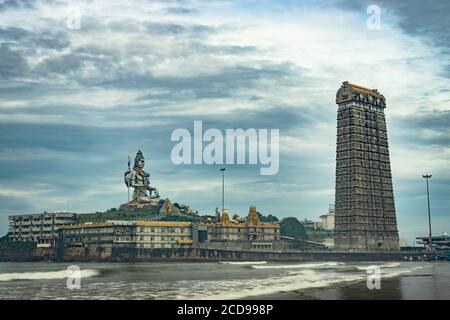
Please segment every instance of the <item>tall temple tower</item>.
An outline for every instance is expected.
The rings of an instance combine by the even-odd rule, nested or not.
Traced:
[[[395,210],[390,163],[386,125],[384,111],[386,106],[385,97],[375,89],[368,89],[345,81],[337,92],[336,101],[338,105],[337,126],[336,171],[335,206],[335,249],[340,250],[399,250],[399,242]]]

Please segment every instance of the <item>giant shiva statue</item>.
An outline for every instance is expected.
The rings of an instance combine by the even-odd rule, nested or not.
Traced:
[[[141,204],[150,202],[155,199],[159,199],[159,194],[157,189],[150,186],[150,179],[149,181],[150,174],[144,170],[144,166],[145,162],[144,157],[141,151],[139,150],[136,155],[133,169],[130,168],[130,159],[128,162],[128,170],[124,173],[124,177],[125,183],[128,188],[132,187],[134,188],[133,197],[133,202],[141,203]]]

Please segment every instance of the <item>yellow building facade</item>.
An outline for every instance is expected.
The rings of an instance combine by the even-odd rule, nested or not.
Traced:
[[[274,241],[280,239],[280,225],[272,223],[263,223],[259,221],[259,219],[256,208],[252,206],[249,210],[245,223],[242,223],[230,220],[228,213],[225,210],[222,215],[219,223],[212,223],[207,225],[208,229],[208,241],[245,241],[249,242],[258,241]]]
[[[103,223],[96,223],[68,225],[61,228],[60,233],[60,238],[63,239],[64,245],[74,247],[81,247],[91,245],[107,246],[112,244],[116,247],[154,248],[180,248],[192,245],[192,222],[147,221],[108,221]]]

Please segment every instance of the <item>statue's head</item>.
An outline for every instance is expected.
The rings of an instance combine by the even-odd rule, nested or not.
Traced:
[[[144,157],[141,151],[139,150],[136,155],[135,160],[134,168],[136,168],[138,167],[142,169],[144,167],[145,161]]]

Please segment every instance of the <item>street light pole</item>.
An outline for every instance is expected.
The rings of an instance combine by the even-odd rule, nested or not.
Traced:
[[[429,188],[429,184],[428,180],[433,176],[430,174],[426,174],[422,177],[426,179],[427,189],[427,196],[428,208],[429,226],[429,250],[432,250],[432,237],[431,220],[430,205]]]
[[[222,216],[224,212],[224,173],[226,169],[225,168],[221,168],[220,170],[222,174]]]

